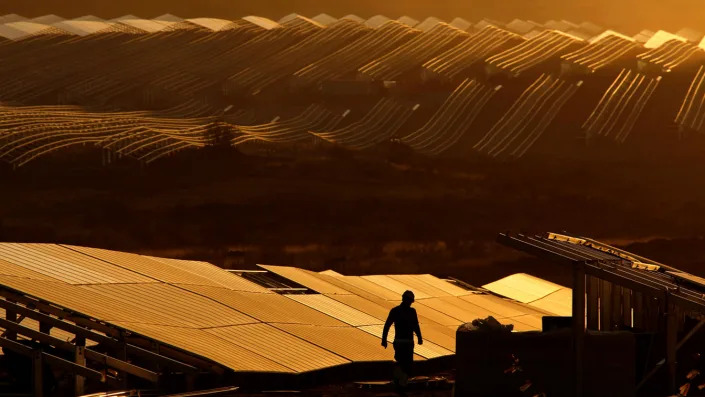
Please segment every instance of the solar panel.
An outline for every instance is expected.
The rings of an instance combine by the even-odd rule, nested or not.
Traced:
[[[482,287],[495,293],[521,302],[526,303],[539,299],[562,288],[562,286],[522,273],[517,273],[485,285]]]
[[[415,290],[409,286],[390,277],[391,276],[379,275],[372,275],[368,276],[362,276],[363,279],[370,281],[379,285],[398,294],[400,300],[402,294],[407,290],[411,290],[415,293],[415,298],[418,299],[429,298],[433,296],[420,290]]]
[[[18,265],[7,261],[3,259],[0,259],[0,274],[10,276],[39,280],[54,281],[59,281],[54,278],[41,273]]]
[[[259,321],[223,304],[171,285],[159,283],[160,284],[113,284],[84,286],[79,287],[101,295],[117,302],[132,305],[142,311],[157,314],[168,318],[168,325],[184,327],[201,328],[225,326],[230,325],[254,323]]]
[[[529,305],[516,302],[493,295],[487,294],[475,294],[461,297],[459,298],[477,306],[482,307],[490,311],[498,314],[498,318],[504,318],[520,316],[525,314],[538,315],[544,315],[549,314]]]
[[[389,277],[403,284],[409,288],[406,289],[413,290],[416,294],[416,291],[419,291],[426,295],[433,297],[452,296],[442,289],[437,288],[423,281],[418,279],[415,275],[389,275]]]
[[[332,299],[324,295],[314,294],[299,294],[297,295],[285,295],[290,299],[294,300],[344,322],[353,326],[357,326],[378,324],[382,324],[384,320],[373,317],[363,312]]]
[[[115,322],[117,325],[169,345],[174,346],[224,365],[236,371],[255,372],[294,373],[294,370],[261,355],[256,352],[231,342],[228,336],[222,337],[213,333],[198,329],[147,324],[142,324]]]
[[[140,306],[120,302],[79,286],[75,286],[59,281],[49,281],[6,276],[0,276],[0,285],[30,295],[88,316],[106,321],[122,321],[135,323],[170,324],[169,319],[157,313],[146,312],[142,310]]]
[[[387,301],[401,301],[401,295],[363,278],[359,276],[352,276],[332,277],[327,275],[317,274],[318,277],[328,282],[353,293],[371,300],[380,299]]]
[[[526,275],[500,280],[494,284],[504,286],[506,290],[535,298],[528,305],[495,296],[467,290],[430,275],[345,276],[332,272],[321,274],[291,267],[262,266],[267,270],[295,285],[303,285],[308,288],[303,294],[278,294],[261,285],[205,262],[154,257],[92,248],[46,244],[0,244],[0,285],[7,289],[31,296],[91,319],[97,319],[108,327],[116,327],[219,364],[236,371],[248,372],[301,373],[356,362],[390,361],[394,350],[379,347],[382,328],[390,309],[397,305],[403,291],[413,289],[417,295],[416,307],[425,341],[424,345],[416,347],[417,359],[430,359],[454,354],[455,332],[459,324],[492,315],[504,323],[513,323],[516,330],[535,330],[541,328],[541,316],[547,313],[563,313],[570,310],[565,301],[570,298],[570,290],[542,280]],[[52,334],[64,340],[73,336],[69,333],[54,329]],[[26,319],[22,323],[33,329],[39,326],[34,320]]]
[[[131,272],[106,264],[94,260],[91,267],[90,261],[74,261],[69,258],[62,257],[61,252],[53,252],[50,245],[35,245],[10,243],[0,244],[0,257],[4,260],[62,281],[73,284],[109,283],[126,282],[143,282],[154,281]]]
[[[497,314],[490,311],[461,300],[455,301],[442,298],[431,298],[427,299],[417,300],[417,307],[421,305],[431,308],[456,319],[463,323],[471,321],[480,318],[485,318],[488,316]],[[463,307],[459,302],[463,302],[467,304]]]
[[[251,325],[211,328],[204,331],[229,342],[243,347],[273,361],[277,362],[297,372],[305,372],[349,363],[348,360],[267,324],[251,324]]]
[[[534,301],[530,302],[530,305],[544,310],[560,316],[572,316],[572,290],[568,288],[561,288],[561,289]]]
[[[471,294],[472,292],[451,283],[429,274],[412,275],[412,277],[422,281],[431,285],[438,289],[442,290],[448,294],[454,296],[465,296]]]
[[[315,273],[296,268],[285,266],[258,265],[262,268],[286,278],[287,278],[312,290],[324,294],[350,294],[350,292],[340,288],[321,279]]]
[[[176,283],[217,286],[222,286],[220,283],[205,277],[200,276],[176,266],[135,254],[101,249],[65,245],[71,249],[135,272],[158,281],[170,283]]]
[[[244,278],[239,275],[226,271],[212,264],[203,261],[183,260],[146,256],[150,259],[167,264],[182,271],[188,272],[192,275],[200,277],[204,277],[211,281],[216,283],[220,286],[237,291],[243,291],[261,293],[273,293],[272,291]]]
[[[393,349],[385,349],[380,346],[380,339],[364,331],[350,327],[333,327],[317,326],[294,324],[275,324],[274,326],[282,330],[323,348],[332,352],[351,361],[362,362],[385,361],[393,361],[394,354]],[[415,358],[424,360],[420,355]]]
[[[380,301],[374,302],[357,295],[329,295],[329,298],[333,299],[344,304],[380,320],[385,321],[391,308],[393,308],[397,304],[386,301]]]
[[[222,303],[260,321],[270,323],[288,323],[327,326],[346,326],[346,324],[332,317],[310,307],[278,294],[267,294],[239,291],[234,291],[222,288],[206,286],[186,285],[179,285],[180,287]]]

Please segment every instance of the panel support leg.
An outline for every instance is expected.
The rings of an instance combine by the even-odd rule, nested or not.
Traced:
[[[6,309],[5,314],[5,319],[12,322],[17,322],[17,313]],[[5,337],[8,339],[13,340],[17,340],[17,333],[13,331],[7,330],[5,332]]]
[[[582,397],[583,393],[583,377],[584,373],[583,369],[586,315],[585,306],[585,295],[586,289],[585,284],[586,280],[584,266],[583,264],[577,264],[573,270],[573,284],[572,307],[573,334],[574,356],[574,369],[575,391],[574,396],[578,397]]]
[[[78,336],[76,338],[75,359],[75,363],[82,366],[86,366],[85,349],[85,338]],[[79,396],[85,394],[85,377],[78,375],[75,376],[74,391],[76,396]]]
[[[666,314],[666,361],[668,373],[668,381],[669,393],[673,394],[677,394],[676,383],[676,379],[677,363],[676,359],[677,351],[677,318],[674,305],[669,302],[666,306],[667,313]]]
[[[32,358],[33,385],[33,391],[35,397],[43,397],[43,369],[42,354],[40,350],[36,350]]]

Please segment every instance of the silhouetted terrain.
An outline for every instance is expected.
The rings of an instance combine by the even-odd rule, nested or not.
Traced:
[[[493,242],[497,233],[505,230],[535,232],[566,230],[623,245],[642,240],[633,246],[634,251],[702,275],[702,239],[691,236],[701,236],[705,219],[702,203],[705,196],[700,167],[671,160],[592,162],[531,160],[509,163],[419,158],[400,149],[362,155],[338,150],[309,159],[251,157],[213,149],[170,158],[144,169],[125,160],[110,167],[90,167],[80,151],[69,157],[48,158],[15,171],[2,169],[3,193],[0,197],[0,241],[38,241],[68,243],[180,257],[197,258],[232,267],[244,267],[259,263],[290,264],[317,270],[332,268],[347,273],[429,273],[454,276],[479,284],[522,270],[560,282],[567,282],[568,270],[527,259]]]

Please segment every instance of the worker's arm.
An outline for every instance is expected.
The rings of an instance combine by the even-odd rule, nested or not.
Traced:
[[[414,332],[416,333],[418,340],[418,344],[421,345],[423,344],[423,340],[422,337],[419,323],[417,314],[415,310],[414,311]]]
[[[388,317],[384,325],[383,329],[382,340],[381,345],[386,348],[387,346],[387,338],[389,330],[391,326],[394,321],[394,316],[395,312],[393,308],[389,313]]]

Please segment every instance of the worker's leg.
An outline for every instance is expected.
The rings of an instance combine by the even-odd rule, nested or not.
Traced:
[[[399,385],[403,387],[406,386],[407,381],[411,374],[411,367],[413,360],[413,351],[414,347],[413,343],[403,342],[394,342],[395,356],[395,361],[405,376],[398,380]]]
[[[409,378],[412,376],[412,367],[413,361],[414,343],[409,343],[404,345],[402,352],[402,355],[400,363],[402,364],[402,368]]]

